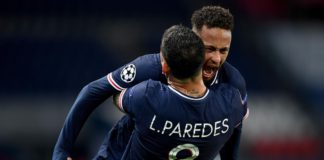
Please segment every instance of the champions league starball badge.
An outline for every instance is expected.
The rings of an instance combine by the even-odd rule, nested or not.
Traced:
[[[134,64],[129,64],[123,68],[120,75],[122,80],[127,83],[128,83],[132,82],[135,78],[136,74],[136,68]]]

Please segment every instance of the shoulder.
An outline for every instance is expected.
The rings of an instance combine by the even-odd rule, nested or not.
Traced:
[[[134,91],[139,92],[142,94],[154,94],[160,90],[164,90],[164,89],[166,85],[161,83],[160,81],[156,81],[156,80],[149,79],[149,80],[144,81],[138,84],[131,88],[130,88],[134,93]]]
[[[156,106],[160,104],[161,101],[166,98],[165,93],[167,86],[158,81],[152,80],[151,79],[142,82],[131,88],[127,89],[128,91],[126,92],[128,98],[131,98],[131,101],[129,105],[136,106],[141,106],[145,108],[151,108]]]
[[[220,83],[228,83],[239,90],[242,95],[246,95],[246,82],[243,76],[239,71],[239,70],[234,67],[234,66],[227,62],[225,62],[220,70],[220,77],[219,79]]]
[[[151,80],[146,81],[146,93],[150,95],[147,96],[151,96],[157,94],[162,94],[162,91],[165,91],[167,89],[167,85],[164,84],[159,81],[153,80],[149,79]]]
[[[231,101],[234,97],[241,96],[240,91],[235,87],[230,84],[226,83],[222,83],[217,86],[217,89],[214,89],[214,94],[218,94],[223,97],[228,101]]]
[[[241,94],[239,90],[231,85],[230,84],[222,83],[217,88],[217,90],[212,90],[216,93],[213,93],[218,95],[214,96],[215,97],[222,97],[221,101],[223,105],[223,110],[227,112],[228,113],[236,115],[239,117],[243,117],[244,113],[245,113],[246,107],[244,107],[244,102]]]
[[[245,80],[243,76],[238,69],[234,67],[234,66],[227,62],[226,61],[223,65],[222,70],[221,68],[221,73],[226,75],[226,76],[228,80],[228,81],[233,82],[235,83],[233,84],[241,85],[245,84]]]
[[[228,111],[232,109],[234,105],[232,105],[233,103],[233,101],[240,102],[240,105],[243,104],[242,96],[240,90],[230,84],[226,83],[220,83],[220,84],[216,86],[211,90],[212,94],[212,100],[218,99],[216,100],[222,103],[221,104],[225,105]]]

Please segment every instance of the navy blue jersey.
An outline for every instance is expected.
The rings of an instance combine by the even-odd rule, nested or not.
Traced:
[[[240,124],[246,112],[243,106],[241,97],[239,91],[231,86],[226,84],[222,84],[212,90],[207,90],[204,96],[197,98],[189,97],[174,89],[171,86],[160,83],[162,82],[149,80],[133,87],[122,92],[120,98],[121,109],[128,113],[135,122],[135,127],[128,145],[122,159],[176,159],[194,157],[198,159],[211,159],[215,158],[221,148],[231,136],[235,127]]]
[[[90,83],[83,88],[73,104],[67,116],[55,146],[52,159],[66,159],[67,156],[71,154],[73,146],[82,127],[89,116],[99,105],[112,95],[117,93],[122,90],[133,86],[141,82],[149,79],[158,80],[164,83],[166,82],[165,76],[162,73],[160,58],[160,54],[149,54],[140,57],[103,77]],[[127,144],[129,138],[134,128],[134,122],[127,116],[125,116],[115,125],[106,138],[101,146],[99,151],[95,159],[119,159],[123,153]],[[226,62],[225,62],[218,72],[213,81],[206,86],[213,90],[217,88],[218,84],[227,83],[238,89],[239,89],[244,101],[244,107],[247,108],[247,95],[244,78],[242,76],[233,66]],[[225,156],[229,156],[232,158],[223,158],[226,159],[237,159],[239,139],[241,131],[239,129],[236,135],[229,142],[220,153]]]
[[[114,71],[107,76],[108,81],[116,90],[120,91],[126,88],[128,88],[148,79],[158,80],[164,83],[166,82],[166,78],[162,73],[160,58],[160,54],[148,54],[138,58],[133,61]],[[114,126],[103,142],[98,153],[94,159],[111,159],[116,160],[120,158],[124,151],[132,132],[134,128],[134,122],[126,115]],[[238,70],[229,63],[225,62],[222,66],[211,83],[206,86],[212,90],[217,88],[219,84],[227,83],[231,85],[239,90],[243,99],[244,106],[243,107],[246,111],[247,107],[247,95],[245,81],[243,77]],[[236,133],[235,133],[224,147],[220,153],[221,157],[225,160],[230,159],[228,160],[238,159],[238,154],[239,144],[241,132],[241,126],[237,127]]]

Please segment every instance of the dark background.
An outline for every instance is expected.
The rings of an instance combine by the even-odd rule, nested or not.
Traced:
[[[323,159],[323,144],[324,118],[324,71],[323,67],[324,53],[324,1],[318,0],[217,0],[194,1],[176,0],[105,1],[101,0],[33,0],[29,1],[13,0],[0,1],[0,160],[23,160],[50,159],[54,145],[66,115],[78,93],[84,85],[106,75],[111,71],[141,55],[159,51],[160,39],[164,30],[171,25],[178,24],[190,26],[190,17],[193,11],[205,5],[221,5],[234,13],[235,21],[232,44],[228,61],[239,69],[246,79],[249,96],[250,117],[245,123],[241,146],[241,159],[269,160],[278,159]],[[80,136],[76,145],[75,159],[89,159],[96,153],[104,135],[110,127],[121,115],[109,100],[91,115]]]

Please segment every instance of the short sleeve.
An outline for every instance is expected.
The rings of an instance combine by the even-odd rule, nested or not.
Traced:
[[[232,103],[231,103],[234,109],[233,110],[234,113],[233,113],[235,121],[235,126],[237,126],[241,124],[243,120],[247,118],[248,116],[248,109],[245,104],[244,100],[243,100],[241,95],[239,91],[240,90],[235,89],[233,92]]]
[[[247,105],[248,99],[248,95],[246,87],[246,82],[242,74],[233,66],[230,63],[226,62],[223,65],[223,67],[221,69],[225,71],[226,78],[227,83],[231,84],[233,86],[238,89],[242,97],[243,103],[246,107]]]
[[[128,89],[122,91],[118,100],[120,105],[120,109],[126,113],[130,114],[131,115],[135,115],[139,112],[141,112],[146,105],[145,106],[146,101],[145,94],[146,94],[148,81],[144,81],[144,82],[138,84]]]

